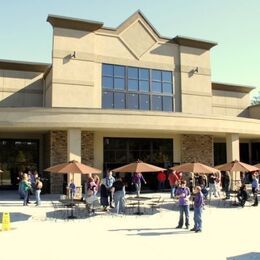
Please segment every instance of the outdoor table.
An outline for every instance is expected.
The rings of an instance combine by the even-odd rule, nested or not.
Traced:
[[[144,214],[145,213],[141,212],[140,207],[140,202],[143,201],[153,199],[149,197],[129,197],[128,200],[137,201],[137,212],[136,212],[133,214],[140,215]]]
[[[74,210],[76,206],[80,203],[84,203],[82,201],[78,200],[69,199],[65,199],[63,200],[59,200],[64,206],[71,209],[70,214],[68,217],[68,219],[74,219],[78,217],[74,215]]]

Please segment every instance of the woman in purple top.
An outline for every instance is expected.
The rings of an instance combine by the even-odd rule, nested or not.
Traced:
[[[135,186],[137,194],[137,198],[138,197],[140,196],[141,186],[141,181],[143,181],[146,185],[146,182],[141,172],[138,172],[134,173],[134,174],[132,178],[132,182]]]
[[[196,186],[195,189],[194,206],[194,228],[191,229],[191,231],[200,232],[202,231],[202,212],[204,203],[204,199],[203,195],[201,191],[201,187],[200,186]]]
[[[180,213],[178,225],[176,228],[182,228],[184,220],[183,217],[184,213],[185,215],[185,225],[187,230],[189,227],[189,206],[190,190],[187,186],[186,188],[186,182],[185,180],[181,180],[180,184],[180,188],[179,186],[176,191],[176,195],[179,200],[179,211]]]

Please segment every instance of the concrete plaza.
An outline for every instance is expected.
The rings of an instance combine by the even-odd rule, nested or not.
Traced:
[[[48,218],[48,214],[54,210],[53,203],[57,201],[59,195],[42,195],[43,202],[40,207],[36,207],[33,203],[26,207],[22,206],[22,201],[18,200],[16,193],[0,191],[0,212],[11,212],[11,231],[0,232],[1,259],[30,259],[34,258],[38,260],[45,259],[60,259],[64,260],[71,259],[171,259],[205,259],[210,260],[239,259],[260,259],[260,245],[259,240],[260,228],[259,223],[260,207],[251,207],[249,203],[243,208],[232,207],[230,203],[215,199],[203,210],[203,233],[196,233],[183,229],[176,229],[179,214],[173,201],[168,199],[169,194],[165,193],[160,194],[165,200],[159,211],[148,215],[117,215],[110,213],[98,213],[94,216],[72,220],[67,220]],[[191,211],[191,226],[193,225],[193,211]]]

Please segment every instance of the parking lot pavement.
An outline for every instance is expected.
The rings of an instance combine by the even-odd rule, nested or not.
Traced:
[[[251,207],[248,203],[245,208],[235,207],[224,207],[206,206],[203,212],[203,233],[196,233],[183,229],[175,229],[178,221],[178,214],[177,207],[169,207],[170,203],[175,203],[164,194],[167,207],[161,207],[159,213],[147,215],[117,215],[109,213],[105,214],[98,214],[92,217],[70,220],[58,220],[46,218],[46,213],[53,210],[52,201],[57,200],[57,196],[46,196],[41,207],[36,207],[32,204],[27,207],[22,206],[22,201],[5,198],[0,194],[0,212],[20,213],[23,219],[19,220],[19,216],[12,222],[10,231],[0,232],[1,259],[8,259],[12,258],[23,259],[34,258],[38,260],[45,259],[60,259],[64,260],[77,258],[88,259],[98,258],[115,259],[168,259],[176,259],[181,257],[182,260],[191,259],[220,260],[233,259],[259,259],[260,246],[259,241],[260,228],[259,223],[260,207]],[[190,215],[191,228],[193,223],[193,211]],[[31,217],[26,219],[23,215]]]

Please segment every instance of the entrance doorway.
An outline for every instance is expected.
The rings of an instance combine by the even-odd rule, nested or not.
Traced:
[[[139,159],[147,163],[155,165],[159,167],[166,168],[173,166],[173,140],[171,139],[138,138],[114,138],[104,137],[104,171],[119,167],[126,164],[131,163]],[[156,175],[156,173],[143,173],[144,178],[147,182],[147,184],[143,186],[142,190],[157,190],[158,186]],[[133,188],[131,184],[131,173],[125,173],[123,177],[128,184],[127,191],[131,191]]]
[[[18,182],[19,171],[26,172],[29,170],[39,169],[39,140],[21,139],[0,139],[0,168],[3,172],[0,175],[0,189],[16,189]]]

